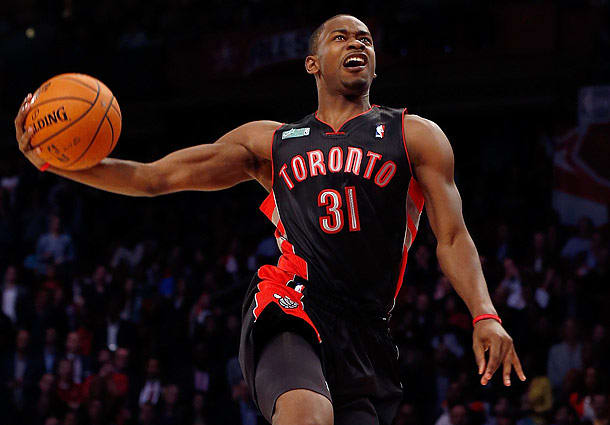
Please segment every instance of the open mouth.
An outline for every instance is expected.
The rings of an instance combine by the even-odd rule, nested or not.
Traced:
[[[343,63],[344,67],[350,70],[356,71],[364,69],[368,63],[368,59],[366,55],[362,54],[353,54],[346,57]]]

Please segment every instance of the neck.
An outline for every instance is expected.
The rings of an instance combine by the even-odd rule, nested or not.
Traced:
[[[331,125],[334,129],[338,129],[345,121],[356,115],[366,111],[371,108],[368,91],[364,94],[349,96],[332,93],[325,89],[318,88],[318,106],[317,117],[321,120]]]

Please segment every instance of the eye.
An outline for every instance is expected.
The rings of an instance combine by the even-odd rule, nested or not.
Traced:
[[[359,40],[367,44],[372,44],[372,40],[368,37],[361,37]]]
[[[332,39],[336,40],[340,38],[344,40],[345,40],[345,36],[341,35],[337,35]]]

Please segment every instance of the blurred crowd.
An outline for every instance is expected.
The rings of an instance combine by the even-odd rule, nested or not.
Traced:
[[[18,153],[12,136],[1,139],[0,175],[0,424],[252,425],[265,423],[252,404],[236,358],[239,340],[241,303],[250,279],[260,265],[277,262],[278,253],[269,221],[256,208],[265,195],[252,182],[226,192],[177,194],[157,199],[137,199],[108,194],[32,169]],[[610,334],[609,227],[595,227],[585,214],[576,226],[561,225],[549,207],[552,187],[551,146],[528,123],[537,119],[524,111],[517,120],[510,117],[486,120],[477,136],[458,119],[440,122],[455,145],[457,182],[462,193],[467,224],[478,247],[490,293],[521,358],[528,381],[504,388],[497,376],[485,387],[480,386],[471,347],[472,326],[468,311],[440,271],[435,254],[435,239],[425,220],[410,253],[406,277],[389,325],[398,348],[404,398],[395,425],[610,425]],[[147,65],[133,50],[151,48],[228,29],[256,31],[307,26],[329,16],[328,6],[298,1],[291,3],[291,21],[282,2],[232,2],[105,0],[91,4],[74,0],[0,1],[0,91],[7,93],[0,102],[11,115],[24,90],[14,81],[42,81],[50,72],[38,63],[52,63],[54,69],[80,69],[75,63],[122,73],[131,63],[138,72],[135,78],[116,78],[146,95],[137,85],[151,73],[159,73],[154,92],[167,77],[167,69]],[[372,18],[387,51],[403,54],[421,41],[449,55],[459,43],[483,50],[495,42],[490,1],[468,1],[457,11],[453,1],[338,2],[337,7]],[[131,150],[166,153],[177,135],[169,125],[162,133]],[[571,10],[592,6],[608,19],[607,0],[563,0],[556,3]],[[165,62],[165,49],[154,52],[154,61]],[[175,110],[167,121],[183,119],[183,110]],[[520,3],[548,5],[547,1],[529,0]],[[600,46],[609,45],[605,27]],[[242,109],[258,109],[253,100]],[[208,123],[209,130],[218,127],[217,121]]]
[[[179,194],[157,199],[128,198],[99,192],[57,177],[14,166],[17,159],[0,163],[0,260],[2,305],[0,317],[0,408],[3,424],[229,424],[252,425],[264,423],[252,405],[236,359],[240,329],[240,306],[247,284],[259,265],[275,262],[278,254],[270,225],[255,207],[265,195],[247,184],[227,192]],[[390,323],[398,349],[405,397],[395,424],[478,425],[607,425],[609,420],[610,297],[607,227],[596,228],[584,215],[576,227],[562,226],[551,216],[529,214],[522,200],[550,195],[531,186],[511,192],[511,178],[498,186],[489,182],[478,185],[476,195],[464,184],[465,207],[478,204],[471,198],[501,196],[502,211],[483,221],[492,209],[480,209],[467,221],[476,241],[492,298],[514,341],[529,380],[521,384],[514,376],[512,388],[504,388],[497,377],[486,388],[479,385],[471,348],[472,319],[436,263],[434,237],[424,220],[408,262],[405,281]],[[515,175],[522,175],[535,156],[516,166]],[[549,168],[538,167],[531,177],[540,182]]]

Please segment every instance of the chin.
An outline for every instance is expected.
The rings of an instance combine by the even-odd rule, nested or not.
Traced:
[[[349,94],[360,94],[368,92],[370,87],[371,83],[368,78],[359,77],[348,80],[343,80],[342,83],[343,87],[349,91]]]

